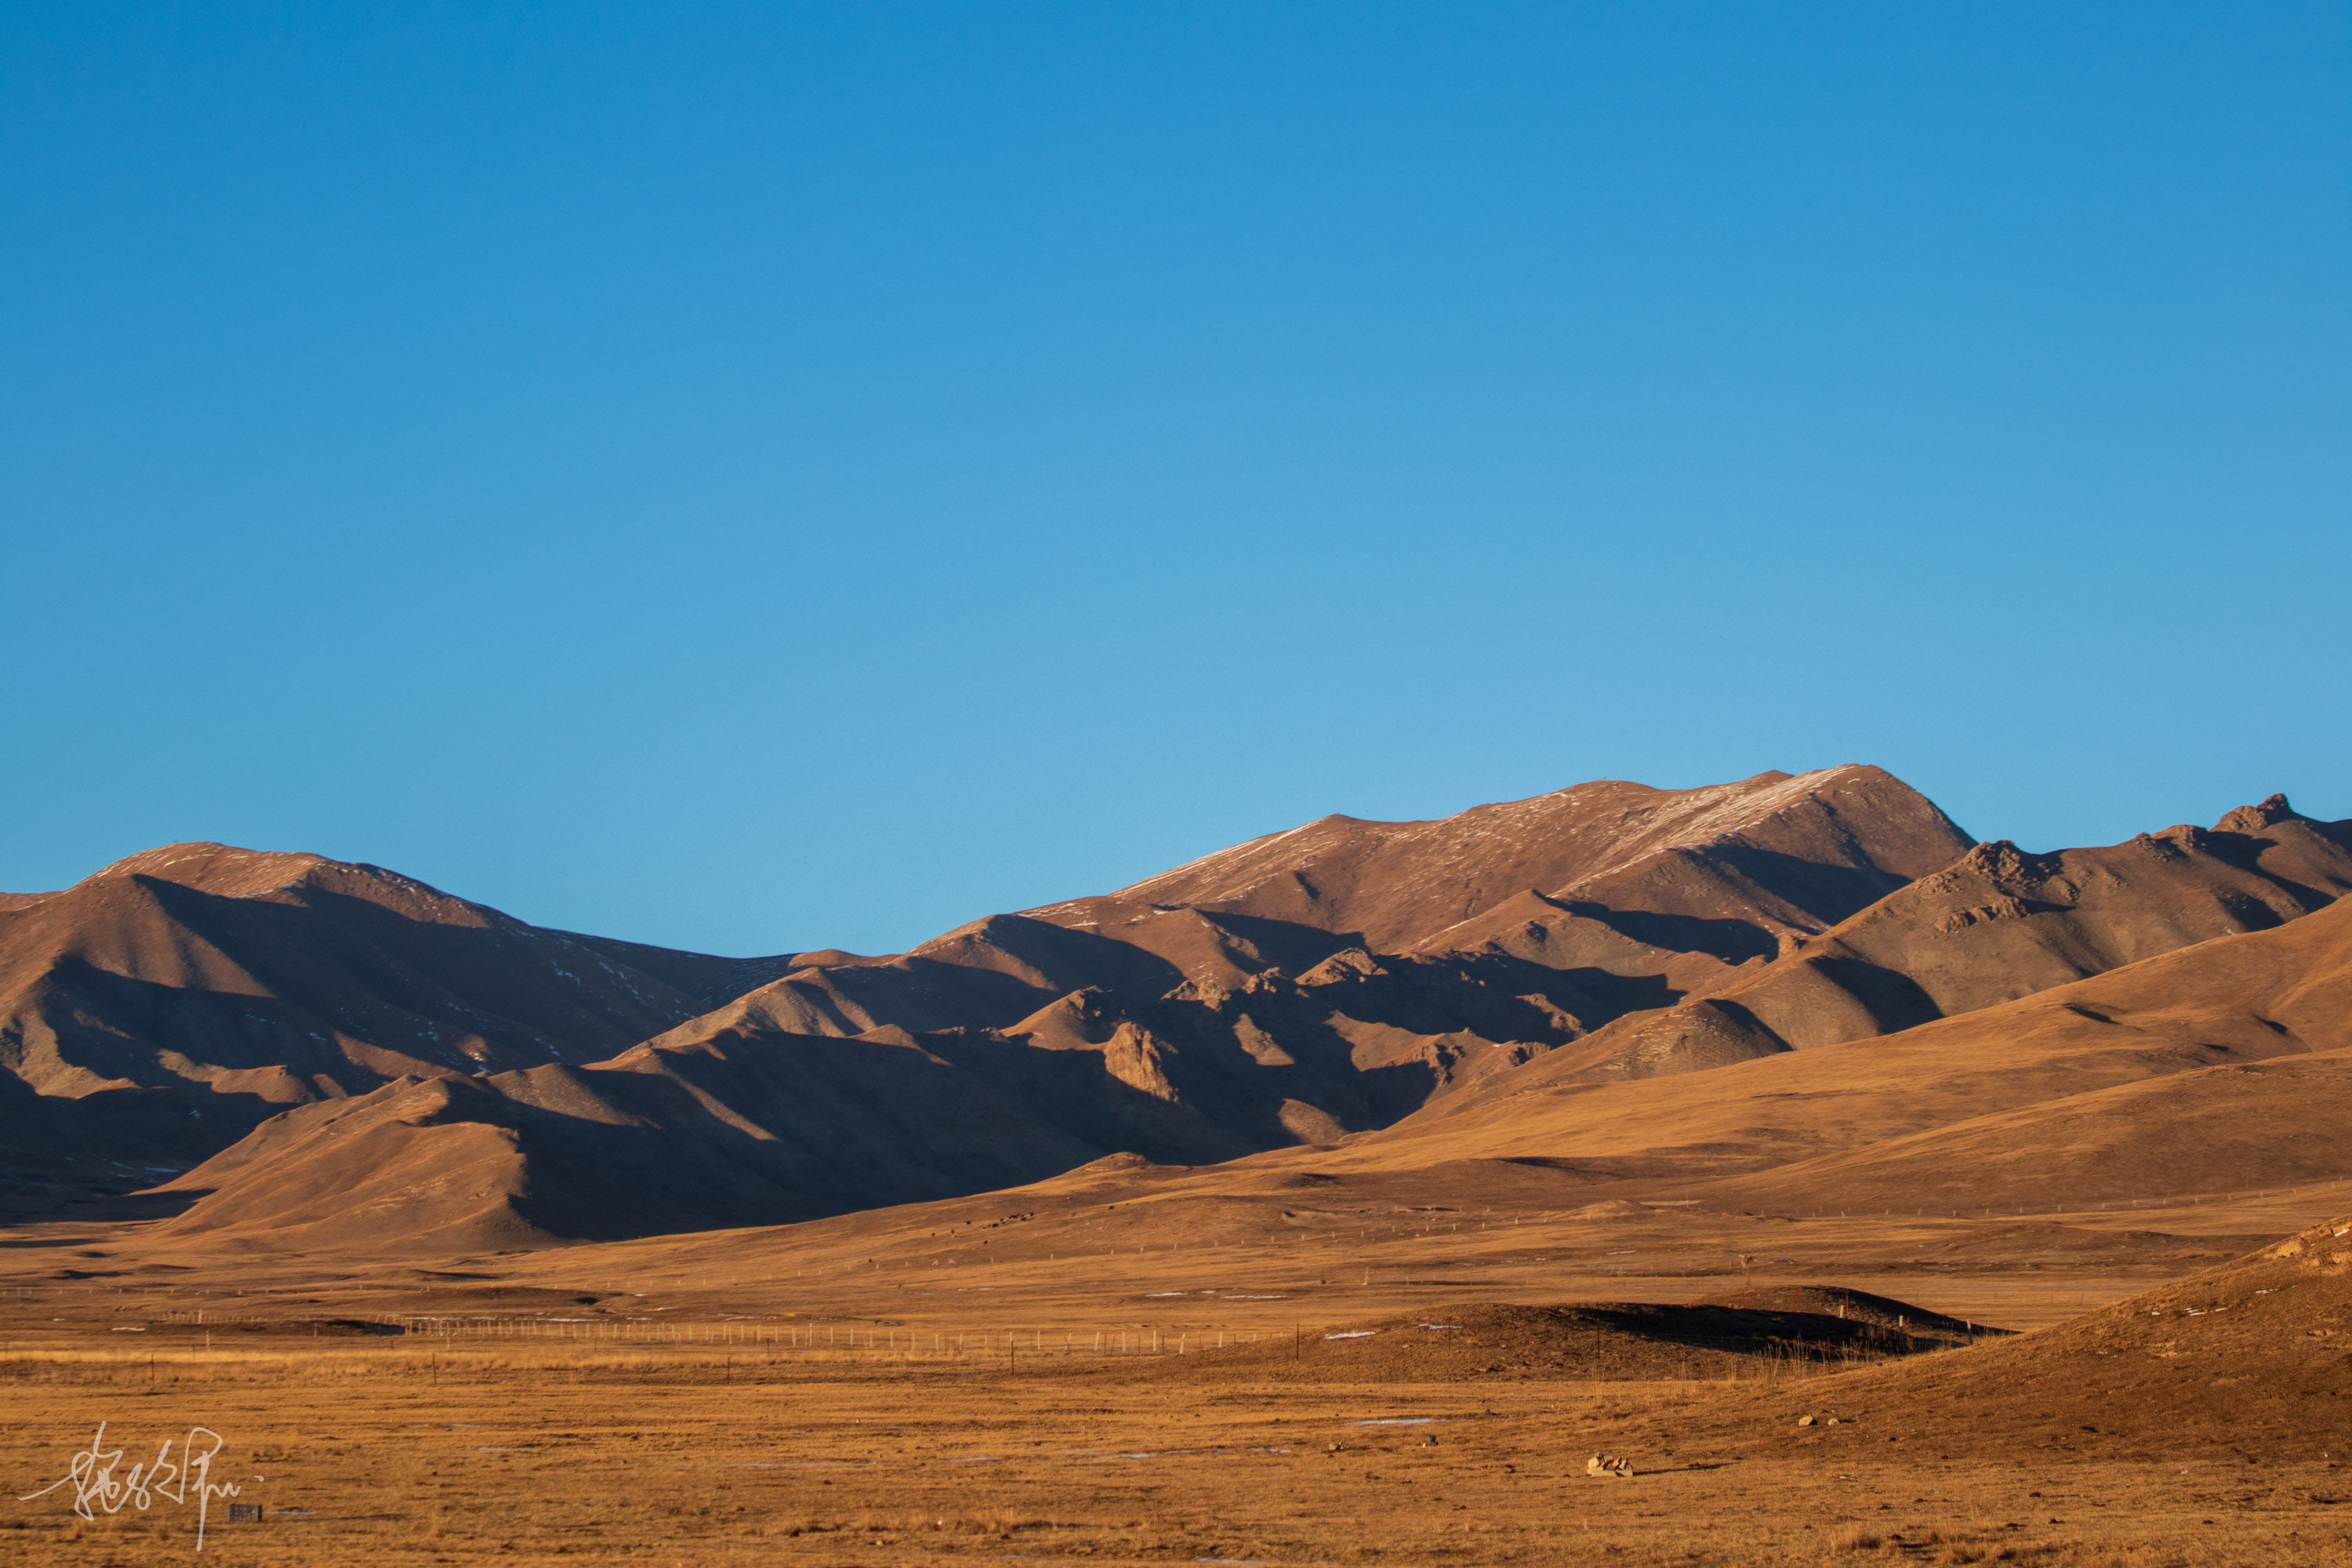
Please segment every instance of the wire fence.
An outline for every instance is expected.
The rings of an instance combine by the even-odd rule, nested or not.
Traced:
[[[718,1353],[757,1362],[1018,1363],[1024,1359],[1077,1360],[1197,1355],[1249,1349],[1287,1350],[1292,1360],[1339,1342],[1351,1351],[1376,1338],[1412,1355],[1446,1343],[1404,1331],[1297,1327],[1288,1331],[1128,1326],[1078,1330],[961,1330],[854,1322],[793,1324],[556,1319],[489,1315],[405,1314],[321,1321],[206,1311],[173,1314],[178,1328],[225,1335],[220,1348],[283,1348],[305,1336],[395,1340],[411,1349],[438,1347],[458,1352],[511,1348],[549,1352]],[[1817,1339],[1800,1335],[1711,1335],[1681,1331],[1595,1331],[1617,1341],[1613,1345],[1580,1346],[1573,1338],[1486,1348],[1507,1360],[1533,1353],[1604,1368],[1623,1360],[1714,1352],[1754,1363],[1818,1368],[1858,1366],[1975,1342],[1973,1335],[1856,1322],[1853,1332]],[[184,1335],[168,1335],[150,1343],[171,1353],[191,1348]]]
[[[202,1310],[165,1314],[163,1326],[210,1331],[343,1337],[378,1335],[459,1345],[507,1342],[614,1348],[681,1347],[782,1357],[827,1355],[938,1359],[1024,1355],[1099,1356],[1179,1355],[1293,1339],[1294,1334],[1229,1329],[1171,1329],[1134,1326],[1081,1331],[926,1329],[851,1322],[782,1324],[543,1318],[482,1314],[395,1314],[312,1320]]]

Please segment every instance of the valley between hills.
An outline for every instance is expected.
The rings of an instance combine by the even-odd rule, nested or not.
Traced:
[[[2333,1562],[2352,1558],[2340,1467],[2351,1444],[2352,823],[2308,819],[2280,795],[2111,845],[2040,852],[1974,837],[1884,770],[1847,766],[1680,791],[1605,781],[1416,824],[1330,817],[1231,847],[1118,891],[974,921],[904,953],[716,957],[536,927],[379,868],[199,843],[147,850],[55,893],[0,895],[1,1432],[36,1468],[94,1419],[238,1427],[285,1521],[219,1538],[253,1563],[601,1556],[728,1563],[1077,1555],[1099,1561]],[[24,1506],[10,1538],[63,1561],[171,1545],[158,1515],[79,1520]],[[1632,1484],[1586,1471],[1599,1451],[1626,1454]],[[625,1458],[635,1502],[594,1484]]]

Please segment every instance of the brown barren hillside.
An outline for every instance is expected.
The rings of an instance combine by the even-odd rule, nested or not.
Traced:
[[[2279,1176],[2313,1182],[2349,1173],[2325,1129],[2344,1098],[2337,1002],[2352,907],[2328,902],[2352,878],[2338,832],[2272,802],[2196,830],[2038,858],[1981,846],[1810,938],[1780,932],[1790,957],[1725,959],[1627,935],[1636,926],[1677,942],[1711,920],[1761,931],[1775,915],[1617,910],[1529,888],[1472,920],[1480,946],[1379,953],[1345,933],[1259,913],[1157,906],[1110,930],[1027,916],[992,916],[898,957],[772,961],[777,978],[591,1058],[509,1048],[471,1070],[371,1044],[376,1076],[320,1089],[156,1194],[184,1207],[170,1232],[281,1250],[322,1246],[357,1207],[382,1245],[408,1252],[790,1222],[1022,1185],[1124,1152],[1170,1170],[1168,1197],[1287,1177],[1386,1180],[1439,1205],[1463,1173],[1520,1162],[1597,1200],[2014,1209]],[[1779,854],[1784,888],[1803,848],[1826,885],[1879,877],[1921,819],[1876,770],[1842,769],[1730,786],[1627,816],[1629,838],[1612,858],[1595,849],[1596,815],[1574,827],[1595,879]],[[411,889],[402,924],[476,931],[579,982],[566,952],[626,979],[633,998],[666,998],[652,973],[721,986],[757,969],[537,931],[367,868],[265,866],[195,855],[189,876],[226,890],[170,887],[213,920],[316,913],[318,879]],[[1746,997],[1833,952],[1846,964],[1908,963],[1959,1013],[1922,1026],[1795,1049],[1753,1049]],[[1669,1077],[1622,1070],[1623,1037],[1696,1017],[1726,1023],[1714,1071]],[[11,1124],[54,1142],[78,1101],[20,1085]],[[1720,995],[1677,1006],[1674,975],[1733,975]],[[263,995],[299,994],[280,965],[250,973]],[[1507,811],[1436,839],[1482,842]],[[36,916],[77,889],[0,919]],[[2094,980],[2036,986],[2116,963]]]
[[[612,943],[536,928],[379,868],[192,843],[134,855],[62,891],[19,900],[0,916],[0,1089],[33,1102],[37,1117],[10,1120],[6,1151],[22,1184],[108,1183],[106,1162],[181,1168],[222,1148],[280,1108],[362,1093],[401,1075],[459,1075],[607,1057],[790,966],[785,960],[729,961]]]
[[[1721,1273],[1728,1255],[1841,1248],[1847,1226],[1990,1223],[2000,1230],[1993,1251],[1958,1253],[1952,1261],[2126,1247],[2166,1208],[2352,1181],[2352,1146],[2340,1134],[2352,1117],[2352,902],[2340,902],[2284,927],[2216,939],[2033,996],[1896,1034],[1748,1060],[1709,1073],[1594,1084],[1534,1085],[1510,1096],[1328,1145],[1278,1149],[1211,1167],[1078,1173],[1012,1194],[961,1201],[1038,1209],[1019,1239],[1044,1258],[1119,1220],[1115,1250],[1165,1237],[1247,1247],[1287,1236],[1374,1246],[1373,1258],[1435,1225],[1473,1254],[1509,1243],[1511,1232],[1489,1233],[1490,1217],[1535,1212],[1597,1239],[1568,1247],[1590,1268],[1619,1250],[1651,1267]],[[872,1218],[859,1247],[870,1254],[924,1233],[937,1207]],[[1528,1234],[1547,1256],[1565,1247],[1547,1229]]]
[[[859,1037],[799,1037],[730,1052],[721,1043],[636,1051],[587,1069],[551,1066],[479,1078],[397,1080],[362,1097],[296,1108],[163,1189],[202,1196],[156,1234],[275,1249],[334,1249],[358,1226],[379,1256],[407,1256],[779,1221],[1015,1184],[1098,1158],[1106,1151],[1075,1139],[981,1070],[929,1051],[901,1033]]]
[[[2352,1145],[2339,1132],[2352,1116],[2352,902],[2340,902],[2283,927],[2216,939],[2025,998],[1886,1036],[1739,1060],[1705,1073],[1589,1082],[1547,1080],[1528,1069],[1498,1081],[1513,1090],[1459,1112],[1416,1119],[1318,1157],[1331,1172],[1434,1170],[1471,1158],[1535,1161],[1645,1198],[1665,1194],[1710,1205],[1815,1213],[1839,1210],[2016,1210],[2133,1202],[2158,1194],[2222,1191],[2352,1176]]]
[[[898,957],[811,963],[665,1035],[656,1044],[684,1047],[704,1038],[979,1028],[1036,1049],[1094,1057],[1101,1074],[1162,1100],[1220,1135],[1153,1146],[1154,1157],[1208,1158],[1215,1152],[1339,1137],[1384,1125],[1633,1011],[1657,1007],[1765,962],[1800,931],[1813,931],[1965,849],[1970,841],[1922,796],[1875,768],[1844,767],[1679,792],[1609,782],[1470,811],[1437,823],[1368,824],[1337,817],[1224,853],[1118,894],[972,922]],[[1279,888],[1329,887],[1307,901],[1233,889],[1262,882],[1279,859]],[[1612,888],[1650,900],[1612,909]],[[1391,936],[1416,939],[1412,951],[1382,951]],[[1205,902],[1165,902],[1191,891]]]
[[[1848,766],[1681,791],[1606,781],[1418,823],[1376,823],[1335,816],[1236,847],[1118,892],[973,921],[898,957],[813,963],[736,1004],[713,1026],[762,1026],[799,1032],[854,1034],[887,1025],[919,1031],[962,1026],[1003,1028],[1068,993],[1089,988],[1140,1004],[1184,984],[1223,994],[1262,974],[1299,975],[1349,948],[1377,956],[1400,973],[1424,959],[1473,954],[1478,988],[1513,996],[1541,992],[1562,1016],[1538,1037],[1553,1044],[1634,1007],[1654,1007],[1771,957],[1795,934],[1816,932],[1915,877],[1944,867],[1973,842],[1922,795],[1875,767]],[[1458,973],[1433,984],[1458,995]]]
[[[1351,932],[1374,952],[1414,948],[1526,891],[1685,921],[1737,921],[1764,931],[1819,929],[1913,879],[1947,864],[1973,842],[1924,796],[1876,767],[1845,766],[1794,775],[1770,772],[1734,784],[1676,791],[1607,780],[1424,822],[1381,823],[1335,816],[1221,851],[1106,896],[1028,911],[1055,923],[1122,931],[1155,907],[1178,906]]]
[[[535,929],[376,868],[194,845],[151,852],[0,918],[23,1020],[13,1034],[21,1143],[173,1165],[210,1154],[277,1110],[315,1105],[173,1187],[214,1193],[184,1224],[252,1226],[289,1238],[334,1211],[333,1194],[367,1194],[393,1234],[581,1236],[784,1219],[1024,1182],[1118,1150],[1188,1165],[1382,1127],[1700,981],[1759,963],[1794,921],[1811,929],[1967,842],[1928,803],[1877,769],[1840,768],[1688,792],[1595,784],[1430,824],[1364,825],[1347,889],[1361,907],[1458,915],[1453,885],[1518,889],[1494,909],[1533,913],[1466,951],[1372,952],[1358,933],[1237,909],[1138,906],[1112,931],[1073,917],[990,916],[893,958],[826,952],[737,963]],[[1659,881],[1669,866],[1715,889],[1673,909],[1610,910],[1570,884]],[[131,1113],[158,1119],[162,1132],[140,1142]]]
[[[1895,891],[1759,971],[1727,976],[1664,1014],[1625,1018],[1529,1075],[1557,1080],[1668,1074],[1891,1032],[2023,996],[2221,935],[2273,928],[2326,906],[2352,887],[2352,823],[2314,823],[2276,795],[2258,806],[2237,808],[2211,831],[2180,826],[2110,847],[2029,855],[2006,841],[1978,845],[1952,865]]]
[[[1171,1199],[1309,1168],[1337,1180],[1382,1174],[1442,1202],[1462,1171],[1516,1160],[1559,1173],[1590,1202],[1614,1194],[1721,1205],[2008,1209],[2352,1174],[2327,1128],[2347,1109],[2340,998],[2352,953],[2352,903],[2210,942],[1907,1030],[1794,1051],[1727,1055],[1717,1071],[1672,1077],[1554,1075],[1584,1053],[1574,1007],[1609,1008],[1576,989],[1596,981],[1490,952],[1387,955],[1343,946],[1294,976],[1274,964],[1223,981],[1112,937],[1017,916],[978,922],[906,959],[829,966],[826,984],[887,973],[931,986],[941,1004],[1034,1008],[989,1027],[811,1031],[780,1002],[805,969],[603,1063],[543,1065],[446,1084],[396,1085],[359,1104],[299,1110],[173,1184],[200,1197],[173,1229],[300,1247],[326,1232],[346,1192],[385,1201],[384,1238],[609,1237],[798,1219],[1018,1185],[1125,1150],[1173,1168]],[[2284,919],[2329,869],[2334,840],[2273,810],[2264,834],[2234,833],[2228,846],[2052,857],[2081,890],[2055,931],[2162,945],[2245,887],[2236,919]],[[498,1178],[456,1194],[436,1173],[462,1135]],[[1980,848],[1940,876],[1967,887]],[[1055,990],[1091,973],[1118,984]],[[1530,973],[1549,977],[1549,989],[1515,989]],[[1197,910],[1165,914],[1199,931]]]

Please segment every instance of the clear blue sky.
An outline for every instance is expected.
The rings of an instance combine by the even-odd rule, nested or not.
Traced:
[[[1676,785],[1860,760],[1895,769],[1983,837],[2105,843],[2285,788],[2312,813],[2351,816],[2352,11],[2340,5],[137,5],[16,2],[0,9],[0,888],[54,888],[138,847],[195,837],[378,861],[539,921],[721,952],[901,947],[977,914],[1112,887],[1230,842],[1323,815],[1418,817],[1606,775]]]

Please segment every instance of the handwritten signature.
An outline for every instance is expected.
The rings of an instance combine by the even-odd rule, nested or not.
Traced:
[[[182,1507],[193,1498],[198,1508],[196,1550],[201,1552],[209,1502],[215,1498],[235,1498],[240,1491],[236,1484],[211,1482],[211,1465],[226,1443],[219,1435],[201,1426],[191,1427],[184,1441],[166,1437],[152,1461],[134,1464],[124,1473],[117,1475],[125,1450],[103,1448],[106,1423],[100,1422],[90,1445],[74,1456],[68,1474],[49,1486],[17,1499],[29,1501],[69,1485],[73,1489],[73,1512],[85,1521],[95,1521],[98,1509],[113,1515],[128,1506],[144,1512],[158,1498]],[[173,1442],[181,1441],[180,1458],[172,1459]]]

